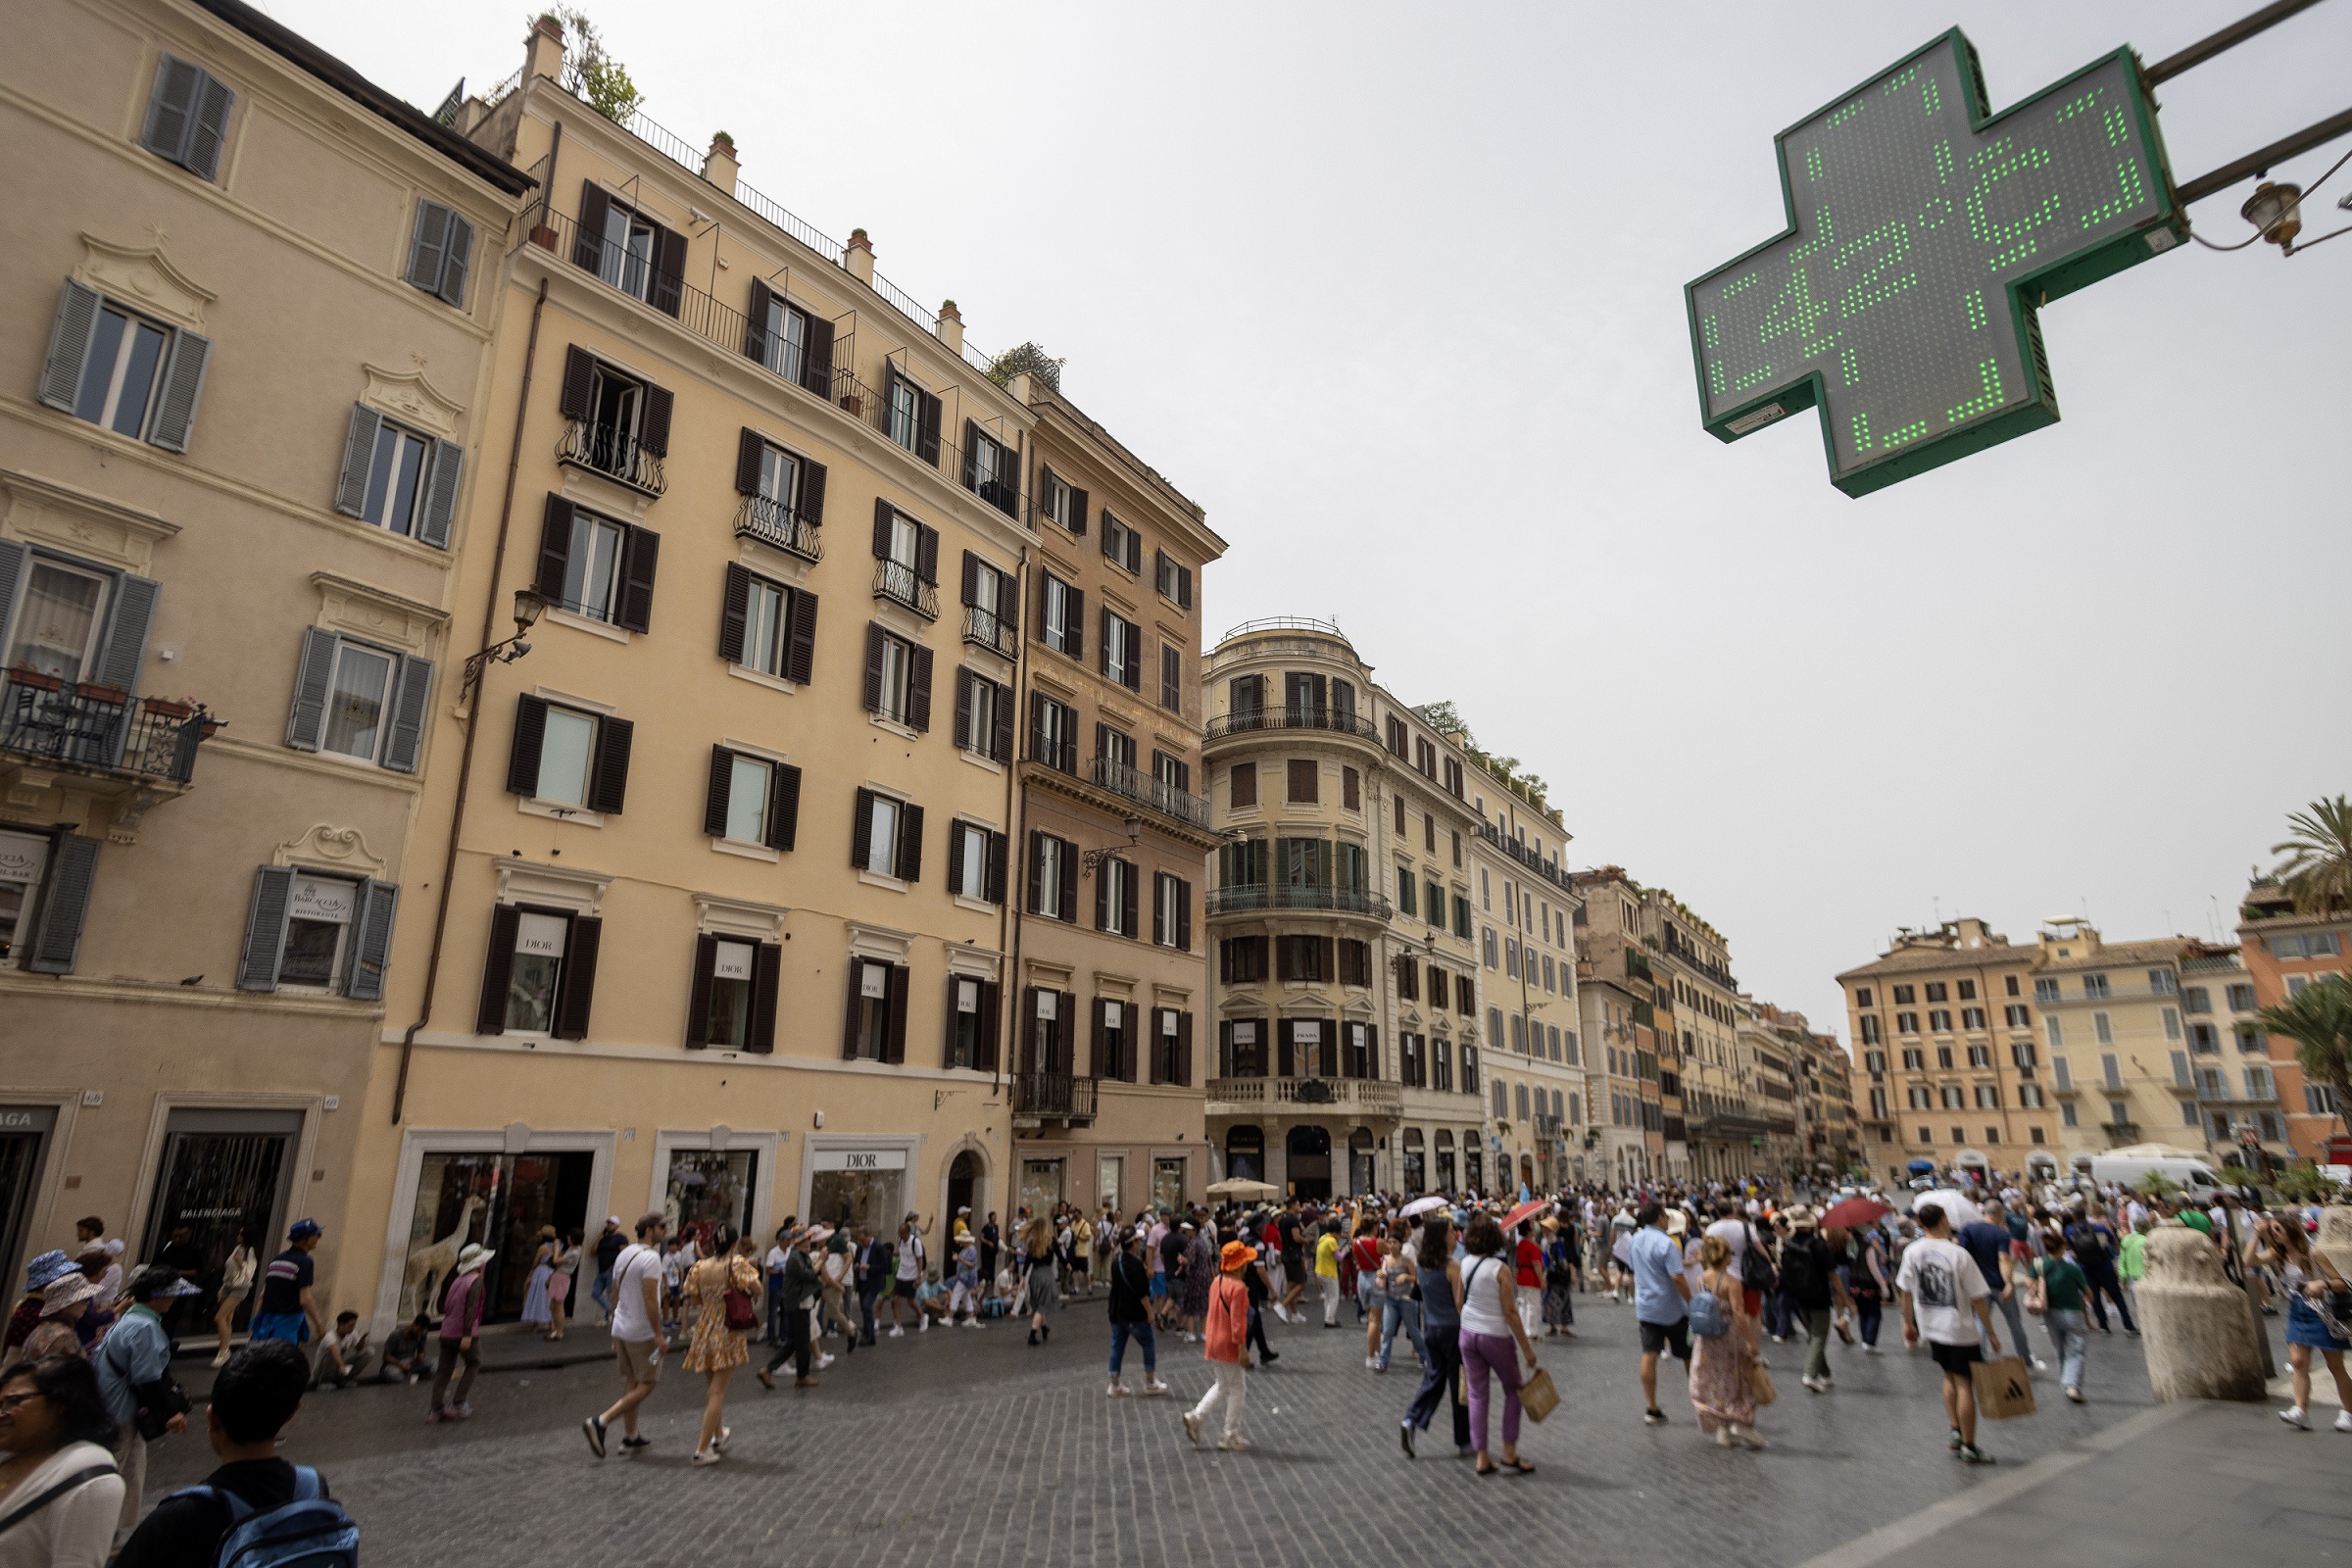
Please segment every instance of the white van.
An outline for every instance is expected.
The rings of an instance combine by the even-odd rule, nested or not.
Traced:
[[[2207,1161],[2188,1157],[2103,1154],[2090,1157],[2089,1167],[2092,1180],[2100,1186],[2114,1184],[2128,1189],[2135,1187],[2151,1172],[2159,1172],[2199,1201],[2211,1200],[2220,1187]]]

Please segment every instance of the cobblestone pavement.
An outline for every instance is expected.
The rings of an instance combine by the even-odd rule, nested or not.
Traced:
[[[842,1359],[814,1391],[764,1393],[746,1371],[734,1380],[726,1463],[689,1469],[704,1385],[671,1364],[647,1410],[654,1449],[635,1459],[592,1457],[577,1423],[617,1392],[609,1363],[508,1372],[479,1381],[470,1424],[426,1426],[422,1386],[314,1394],[287,1436],[288,1456],[319,1465],[362,1523],[371,1565],[449,1562],[996,1564],[1204,1563],[1428,1564],[1494,1556],[1800,1564],[2048,1454],[2066,1455],[2149,1409],[2150,1396],[2136,1341],[2093,1334],[2087,1405],[2069,1405],[2045,1377],[2037,1415],[1984,1428],[1999,1466],[1965,1469],[1946,1452],[1934,1365],[1892,1337],[1885,1356],[1832,1344],[1837,1392],[1817,1397],[1799,1388],[1801,1346],[1767,1347],[1783,1397],[1760,1417],[1767,1452],[1721,1451],[1700,1438],[1674,1365],[1661,1373],[1662,1430],[1642,1425],[1631,1308],[1580,1298],[1578,1339],[1540,1347],[1564,1398],[1560,1411],[1522,1437],[1536,1476],[1477,1480],[1446,1443],[1444,1412],[1413,1462],[1398,1450],[1396,1420],[1415,1384],[1408,1352],[1386,1377],[1366,1372],[1350,1306],[1343,1330],[1272,1325],[1281,1365],[1250,1376],[1247,1454],[1193,1448],[1178,1418],[1209,1382],[1197,1346],[1162,1343],[1172,1398],[1106,1399],[1102,1301],[1071,1303],[1047,1347],[1031,1350],[1019,1326],[912,1334]],[[209,1468],[200,1443],[173,1439],[153,1452],[150,1497]],[[2257,1407],[2214,1407],[2259,1443],[2278,1424]],[[2325,1432],[2302,1436],[2313,1456],[2352,1461],[2352,1441]]]

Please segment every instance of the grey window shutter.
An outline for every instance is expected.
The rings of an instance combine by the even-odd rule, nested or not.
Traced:
[[[236,984],[239,991],[273,992],[277,986],[279,965],[285,937],[294,870],[290,867],[264,866],[257,869],[246,931],[241,950]]]
[[[350,966],[345,981],[345,995],[353,1000],[375,1001],[382,999],[384,975],[399,895],[398,884],[370,879],[361,884],[357,919],[351,939]]]
[[[373,455],[383,421],[380,414],[363,404],[354,404],[350,419],[342,466],[336,489],[334,507],[337,512],[356,518],[364,515],[368,482]]]
[[[711,748],[704,828],[706,835],[716,838],[725,838],[730,805],[733,754],[725,747],[715,745]]]
[[[64,974],[73,973],[93,882],[100,840],[66,834],[58,840],[44,890],[38,928],[23,967],[37,973]]]
[[[189,139],[185,167],[208,181],[215,179],[234,95],[225,84],[200,72],[201,80],[197,96],[194,124]]]
[[[126,574],[119,579],[108,632],[96,665],[97,679],[103,684],[135,694],[140,672],[161,586],[153,580]]]
[[[447,247],[438,294],[446,302],[462,310],[474,231],[469,222],[452,213],[449,219]]]
[[[439,293],[447,247],[449,224],[454,214],[446,207],[421,197],[417,203],[407,280],[413,285],[428,292]]]
[[[542,536],[534,583],[535,590],[550,603],[563,604],[568,561],[568,553],[575,517],[574,503],[551,492],[547,497],[544,512]]]
[[[543,698],[525,695],[518,698],[516,717],[511,748],[508,791],[527,798],[536,797],[542,754],[548,703]]]
[[[487,1036],[504,1033],[513,964],[518,936],[520,909],[509,905],[494,906],[484,968],[482,989],[477,1011],[476,1032]]]
[[[313,627],[304,630],[295,690],[284,743],[291,749],[318,752],[321,746],[332,668],[339,641],[336,634]]]
[[[416,536],[420,541],[437,548],[447,548],[465,461],[465,452],[461,445],[438,439],[434,444],[423,512],[417,525]]]
[[[701,934],[696,937],[690,985],[689,1008],[685,1044],[690,1049],[703,1049],[709,1044],[709,1012],[718,938],[710,934]]]
[[[412,773],[416,770],[424,723],[427,715],[433,668],[432,661],[410,657],[402,659],[391,703],[391,724],[381,763],[388,770]]]
[[[555,1033],[558,1038],[580,1040],[587,1036],[601,937],[602,919],[576,915],[571,919],[560,983],[562,994],[558,1002]]]
[[[789,624],[785,678],[806,685],[811,679],[814,630],[818,607],[815,595],[796,589],[790,596]]]
[[[12,608],[16,603],[18,587],[23,579],[29,555],[28,547],[19,541],[0,539],[0,652],[9,646],[9,633]]]
[[[912,645],[912,657],[909,676],[906,723],[918,732],[927,732],[930,724],[931,694],[935,661],[933,651],[923,644]]]
[[[162,380],[157,409],[150,421],[148,441],[162,449],[184,454],[190,440],[209,363],[210,339],[182,329],[175,332]]]
[[[626,630],[642,633],[650,632],[650,619],[656,582],[660,536],[651,530],[632,525],[627,529],[622,558],[622,581],[618,611],[614,617],[614,624]]]
[[[782,851],[791,851],[796,847],[798,814],[802,785],[802,769],[793,764],[777,763],[771,768],[771,795],[767,838],[768,847]]]
[[[910,884],[919,881],[922,859],[924,813],[921,807],[907,802],[900,809],[900,832],[895,869],[901,880]]]
[[[141,140],[147,149],[174,162],[184,162],[202,74],[194,65],[167,55],[160,62]]]
[[[606,813],[619,814],[623,808],[633,735],[633,721],[607,715],[598,719],[594,766],[588,801],[589,808]]]
[[[725,567],[718,654],[727,663],[739,665],[745,662],[751,573],[738,563],[728,563]]]
[[[38,388],[40,402],[71,414],[74,408],[98,318],[101,295],[81,283],[68,279],[61,294]]]
[[[870,863],[875,795],[871,791],[861,788],[856,792],[855,803],[852,853],[852,862],[855,869],[864,870]]]

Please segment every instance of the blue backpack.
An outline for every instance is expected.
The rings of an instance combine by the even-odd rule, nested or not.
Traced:
[[[1690,1331],[1700,1338],[1718,1338],[1728,1333],[1729,1324],[1721,1302],[1714,1293],[1703,1289],[1695,1293],[1690,1300],[1688,1314]]]
[[[258,1514],[252,1505],[233,1492],[199,1486],[174,1494],[212,1496],[227,1504],[233,1524],[215,1554],[215,1568],[357,1568],[358,1527],[341,1505],[326,1496],[317,1470],[296,1465],[293,1500],[276,1508]]]

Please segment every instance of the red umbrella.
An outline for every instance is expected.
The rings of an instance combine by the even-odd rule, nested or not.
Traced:
[[[1822,1214],[1818,1222],[1822,1230],[1865,1228],[1892,1211],[1889,1205],[1868,1198],[1854,1197],[1839,1201]]]
[[[1552,1207],[1553,1200],[1534,1200],[1515,1206],[1502,1221],[1502,1227],[1506,1234],[1514,1232],[1520,1223]]]

